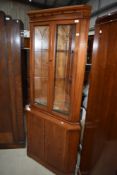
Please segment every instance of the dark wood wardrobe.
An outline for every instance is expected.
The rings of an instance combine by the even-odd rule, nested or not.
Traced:
[[[95,27],[95,34],[93,46],[92,63],[92,70],[91,68],[89,95],[86,119],[86,123],[84,135],[83,148],[81,156],[81,160],[80,169],[82,175],[117,175],[117,13],[115,13],[110,15],[103,17],[97,19]]]
[[[21,33],[23,29],[23,23],[19,20],[13,20],[10,16],[6,16],[4,12],[0,11],[0,148],[10,148],[23,147],[25,144],[24,124],[23,111],[23,95],[22,90],[21,59],[21,51],[23,44],[23,38],[21,37]]]

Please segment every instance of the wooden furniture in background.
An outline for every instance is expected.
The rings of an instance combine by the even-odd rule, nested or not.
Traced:
[[[22,89],[21,68],[21,52],[22,40],[20,34],[23,29],[23,25],[21,21],[17,20],[13,20],[8,16],[7,16],[2,12],[0,12],[0,148],[11,148],[22,147],[25,145],[24,124],[23,114]]]
[[[117,70],[116,72],[117,66],[117,13],[97,19],[95,27],[95,34],[93,48],[92,67],[90,81],[89,97],[88,104],[86,119],[86,125],[85,129],[84,138],[83,149],[81,157],[81,164],[80,168],[83,175],[111,175],[117,173],[117,115]]]
[[[80,134],[80,109],[82,94],[82,89],[83,85],[86,56],[88,33],[88,29],[90,13],[90,7],[82,5],[80,6],[75,6],[44,10],[34,11],[28,13],[30,20],[31,39],[30,44],[31,44],[30,63],[30,105],[27,109],[27,123],[28,139],[27,137],[28,145],[28,155],[44,165],[58,174],[63,174],[70,175],[74,173],[76,164],[78,145]]]
[[[85,68],[84,84],[84,88],[89,84],[90,74],[92,63],[92,53],[93,47],[94,35],[89,35],[88,37],[88,41],[87,56],[87,60]]]
[[[21,64],[22,68],[22,80],[23,84],[22,82],[23,90],[23,106],[27,105],[28,103],[29,105],[29,98],[30,100],[29,94],[30,90],[29,81],[30,77],[29,79],[29,69],[30,71],[29,64],[30,48],[30,38],[28,38],[24,37],[24,45],[22,49],[22,53],[21,60],[22,66]]]
[[[26,38],[25,36],[24,41],[24,48],[28,48],[29,50],[30,46],[30,38],[28,37]]]
[[[87,56],[87,64],[92,64],[92,55],[93,47],[94,35],[89,35],[88,38],[88,43]]]

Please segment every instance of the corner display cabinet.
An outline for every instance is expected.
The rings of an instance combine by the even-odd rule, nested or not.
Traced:
[[[90,12],[90,7],[86,5],[79,6],[74,6],[51,9],[44,10],[32,11],[28,13],[30,20],[31,41],[30,42],[31,46],[30,63],[30,104],[27,108],[27,120],[28,142],[28,155],[57,174],[57,175],[62,174],[70,175],[74,173],[76,163],[79,139],[80,135],[80,109],[82,94],[86,56],[87,46],[88,31]]]

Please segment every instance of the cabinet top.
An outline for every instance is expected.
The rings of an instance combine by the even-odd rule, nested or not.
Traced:
[[[89,18],[90,16],[91,10],[91,6],[87,5],[75,5],[73,6],[68,6],[56,8],[44,9],[30,11],[29,10],[28,15],[30,19],[30,21],[37,21],[35,20],[42,18],[46,18],[44,19],[50,18],[54,16],[68,16],[68,14],[70,19],[70,15],[75,18],[77,17],[78,18]]]
[[[112,12],[114,13],[110,13],[107,15],[97,18],[96,22],[96,26],[97,25],[105,23],[108,23],[113,21],[117,21],[117,12]]]

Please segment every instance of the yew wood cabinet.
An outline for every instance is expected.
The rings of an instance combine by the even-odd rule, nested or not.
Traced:
[[[80,110],[85,67],[87,46],[88,30],[89,21],[90,13],[90,7],[86,5],[82,5],[80,6],[74,6],[43,10],[32,11],[28,13],[30,20],[30,28],[31,34],[30,45],[31,49],[30,58],[30,104],[27,108],[27,121],[28,143],[28,155],[36,160],[53,171],[57,174],[65,174],[70,175],[74,172],[76,163],[77,155],[77,151],[79,142],[80,132]]]

